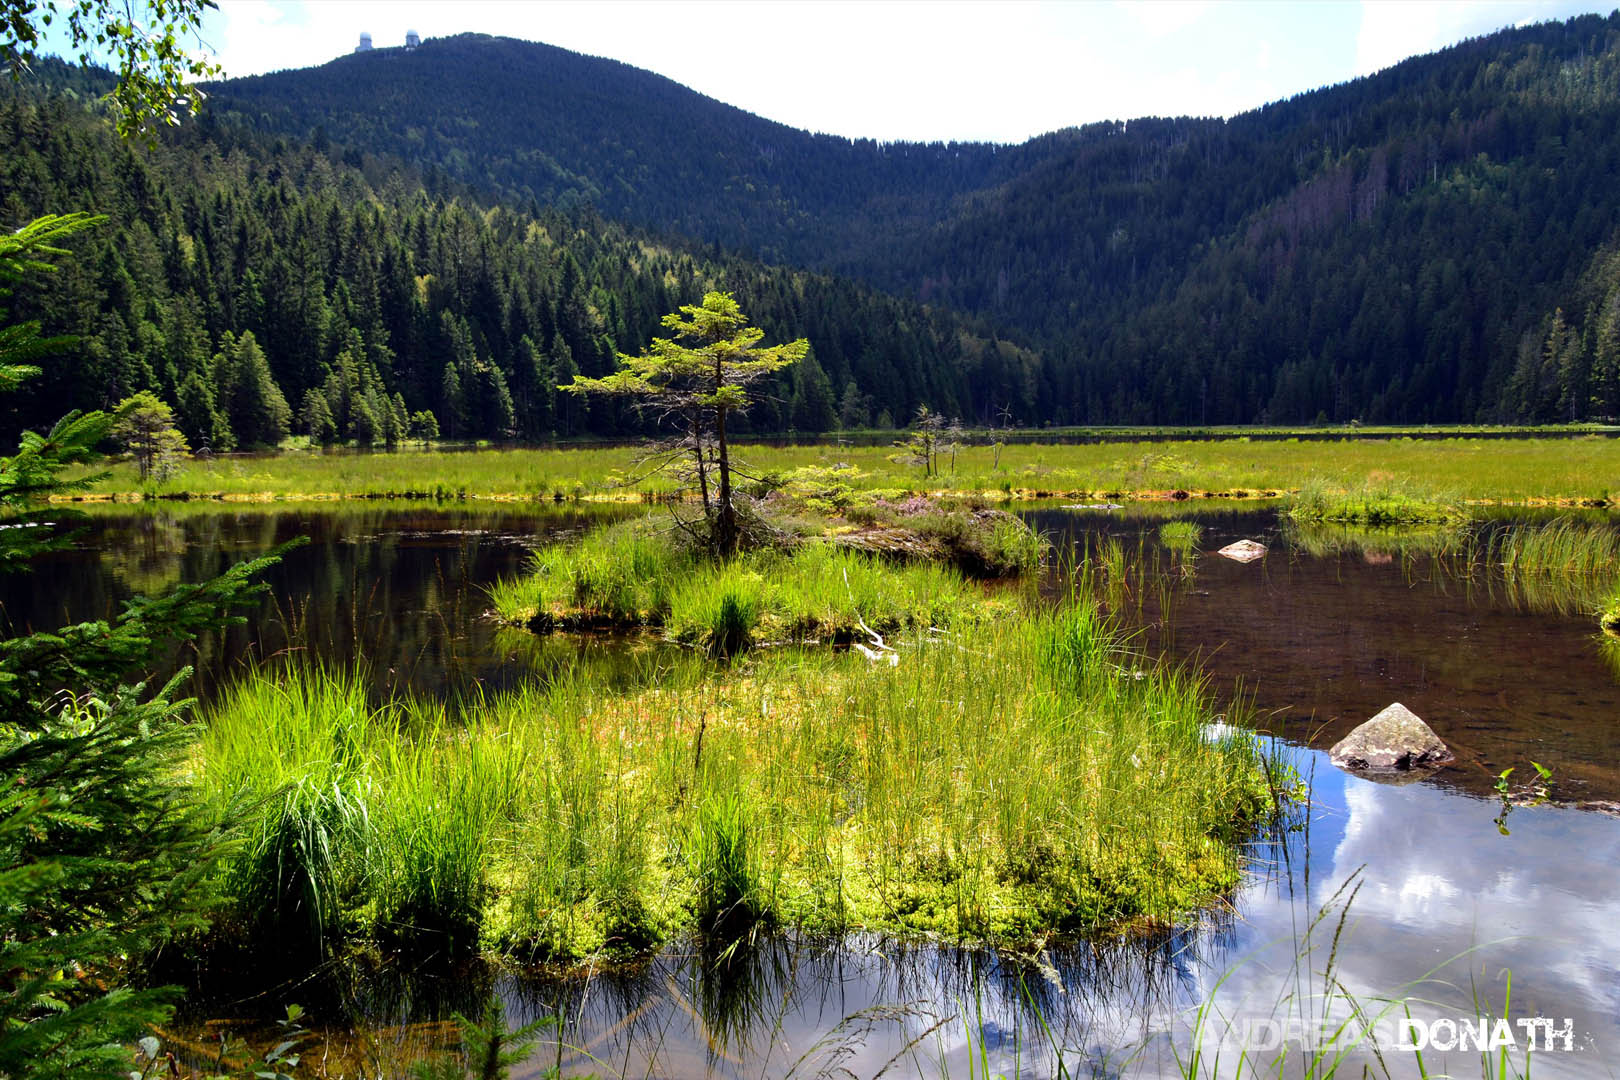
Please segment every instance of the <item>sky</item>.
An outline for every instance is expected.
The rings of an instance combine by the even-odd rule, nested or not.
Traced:
[[[1280,98],[1376,71],[1406,58],[1510,25],[1612,10],[1615,5],[1574,0],[994,0],[432,0],[224,0],[205,19],[203,41],[230,77],[315,65],[352,51],[363,30],[381,47],[402,44],[407,28],[427,38],[472,31],[542,42],[646,68],[729,104],[800,129],[884,140],[983,140],[1011,143],[1051,130],[1094,121],[1156,115],[1232,115]]]

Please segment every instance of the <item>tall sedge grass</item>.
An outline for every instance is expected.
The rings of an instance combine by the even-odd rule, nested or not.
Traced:
[[[1159,528],[1159,539],[1162,544],[1173,551],[1182,552],[1197,548],[1203,529],[1198,523],[1184,520],[1165,521]]]
[[[493,839],[510,814],[523,775],[523,748],[499,732],[449,724],[439,707],[410,702],[375,705],[367,699],[364,679],[319,668],[294,668],[277,676],[262,670],[250,676],[206,712],[195,769],[204,792],[219,805],[253,805],[246,843],[225,869],[227,892],[236,900],[235,922],[270,955],[293,963],[329,957],[355,937],[392,939],[436,952],[477,946]]]
[[[1248,738],[1209,738],[1212,704],[1195,679],[1173,670],[1138,678],[1115,633],[1086,601],[1058,612],[976,624],[952,634],[895,633],[898,665],[874,664],[851,652],[772,650],[723,668],[690,651],[645,660],[656,669],[619,691],[601,685],[586,668],[465,705],[459,717],[424,702],[368,703],[360,679],[307,668],[251,676],[208,712],[194,770],[213,800],[261,807],[249,842],[225,871],[238,925],[264,950],[311,964],[367,940],[415,951],[464,951],[479,945],[557,961],[639,952],[686,926],[731,932],[760,921],[831,931],[865,928],[954,939],[1014,941],[1174,917],[1238,882],[1243,840],[1270,803],[1266,765]]]
[[[411,734],[372,747],[373,783],[387,788],[374,799],[371,824],[371,856],[366,893],[374,908],[379,936],[408,944],[429,941],[451,953],[476,948],[489,888],[487,875],[500,834],[513,815],[522,786],[528,748],[503,733],[478,729],[457,729],[429,710],[417,709]]]
[[[1597,616],[1601,626],[1620,625],[1620,528],[1559,518],[1545,525],[1520,525],[1504,531],[1494,546],[1495,560],[1499,563],[1506,586],[1515,601],[1533,610],[1582,613]]]
[[[505,623],[542,629],[580,625],[646,626],[664,629],[669,639],[704,649],[714,656],[730,656],[759,640],[779,642],[865,637],[862,624],[881,634],[932,626],[940,629],[1014,610],[1017,601],[994,598],[952,569],[929,562],[896,563],[821,540],[805,540],[794,552],[759,551],[722,563],[696,557],[643,521],[618,524],[591,534],[575,545],[549,547],[536,554],[531,573],[495,583],[488,591],[495,616]]]
[[[227,868],[227,887],[249,932],[267,949],[306,959],[328,957],[346,936],[346,916],[360,890],[365,860],[355,858],[356,840],[368,837],[372,787],[364,756],[379,729],[385,742],[398,731],[397,712],[372,709],[359,682],[316,669],[285,682],[255,675],[207,717],[200,747],[202,788],[222,807],[245,802],[255,806],[243,847]]]
[[[676,582],[690,572],[696,560],[693,555],[664,535],[658,534],[644,519],[616,524],[593,532],[583,543],[550,545],[535,554],[528,585],[517,587],[517,594],[503,593],[499,585],[491,592],[499,613],[504,605],[533,603],[539,612],[562,607],[586,619],[628,625],[659,621],[668,613],[670,593]]]

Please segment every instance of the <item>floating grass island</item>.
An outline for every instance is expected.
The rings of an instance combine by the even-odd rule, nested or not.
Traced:
[[[1454,526],[1468,523],[1474,516],[1461,499],[1432,491],[1420,490],[1409,484],[1394,482],[1387,478],[1376,478],[1344,489],[1335,488],[1321,482],[1312,482],[1294,494],[1289,502],[1287,512],[1292,521],[1308,524],[1326,523],[1361,526]]]
[[[261,667],[208,709],[189,769],[223,821],[240,814],[243,842],[221,872],[228,907],[213,932],[282,976],[376,951],[568,966],[646,953],[682,933],[731,939],[764,926],[835,935],[856,931],[1033,949],[1049,938],[1164,926],[1239,885],[1247,842],[1275,809],[1282,784],[1256,741],[1240,728],[1210,727],[1217,706],[1196,677],[1134,658],[1092,599],[1076,593],[1059,605],[1041,604],[1031,581],[1045,544],[1021,523],[978,506],[872,502],[827,515],[796,502],[775,518],[774,541],[726,561],[699,554],[662,510],[536,553],[534,572],[492,591],[501,620],[551,632],[590,625],[658,630],[665,644],[629,650],[617,679],[583,667],[462,703],[369,699],[361,677],[309,666]],[[1024,576],[1024,586],[980,582],[960,568]],[[917,542],[874,553],[865,542],[905,531]]]
[[[796,643],[825,640],[845,643],[874,634],[959,628],[1016,611],[1017,601],[988,596],[968,578],[1005,578],[1031,574],[1041,563],[1047,543],[1018,518],[979,504],[914,498],[898,504],[872,498],[827,516],[799,501],[767,526],[768,541],[732,560],[718,561],[701,552],[677,517],[650,516],[601,529],[578,543],[554,545],[537,552],[529,575],[497,583],[490,591],[496,618],[535,630],[662,628],[670,639],[728,655],[757,642]]]
[[[565,965],[647,951],[681,931],[725,932],[767,925],[833,933],[861,930],[1028,947],[1051,933],[1076,935],[1170,921],[1238,885],[1245,842],[1273,805],[1269,767],[1248,735],[1208,736],[1212,702],[1189,676],[1163,671],[1139,679],[1120,667],[1117,639],[1088,604],[987,624],[969,640],[912,635],[895,641],[899,663],[872,663],[853,652],[767,652],[725,669],[685,650],[656,657],[639,686],[615,693],[586,678],[567,678],[482,700],[454,716],[425,701],[370,703],[357,679],[312,669],[251,677],[209,712],[192,768],[223,813],[249,802],[248,840],[224,871],[231,910],[217,930],[266,958],[309,970],[349,950],[380,947],[420,954],[474,953]]]

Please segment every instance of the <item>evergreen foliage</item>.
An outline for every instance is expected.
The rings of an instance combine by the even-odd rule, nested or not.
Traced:
[[[143,483],[150,478],[161,480],[168,478],[178,469],[180,455],[188,453],[190,449],[183,434],[175,428],[175,418],[169,405],[148,391],[142,391],[119,403],[111,435],[124,444],[135,460],[139,476]]]
[[[155,691],[129,677],[152,667],[171,647],[225,621],[221,615],[248,602],[260,588],[250,578],[271,559],[239,565],[216,580],[133,601],[115,618],[0,641],[0,925],[0,1075],[17,1078],[122,1078],[133,1062],[129,1047],[170,1014],[172,991],[137,987],[140,962],[167,943],[204,925],[215,895],[209,873],[226,840],[174,776],[192,736],[182,722],[188,703],[175,698],[183,673]],[[86,460],[114,426],[112,416],[70,413],[43,436],[26,432],[18,454],[0,460],[0,567],[16,570],[27,558],[65,543],[33,509],[40,496],[65,488],[56,475],[64,466]],[[45,258],[63,251],[55,245],[94,223],[87,215],[42,220],[0,239],[0,279],[12,285],[51,266]],[[175,438],[164,403],[140,394],[121,415],[119,424],[162,451]],[[47,343],[30,331],[0,334],[0,370],[10,380],[26,377]]]
[[[38,78],[0,91],[0,223],[17,224],[45,211],[91,202],[108,210],[106,227],[74,241],[75,264],[16,296],[20,316],[41,321],[41,334],[72,326],[81,336],[43,375],[0,407],[0,434],[48,421],[65,405],[105,409],[141,389],[175,404],[179,427],[194,447],[267,446],[314,423],[329,441],[382,444],[409,434],[412,415],[429,411],[444,438],[538,441],[584,436],[640,436],[657,424],[615,404],[556,394],[557,385],[610,372],[620,349],[635,349],[659,331],[660,317],[683,299],[722,289],[740,297],[771,340],[811,339],[821,371],[835,388],[854,380],[882,408],[907,416],[924,396],[964,412],[989,335],[961,316],[896,299],[843,279],[691,253],[614,225],[587,210],[489,208],[464,193],[435,197],[410,168],[347,162],[204,120],[150,155],[120,144],[104,122],[62,93],[88,75],[41,61]],[[758,405],[739,430],[782,431],[793,424],[795,382],[788,372],[761,385]],[[1037,356],[1002,344],[1019,371],[1042,370]],[[324,396],[334,435],[308,396],[312,389]],[[805,414],[824,424],[815,385]]]
[[[744,416],[756,402],[749,390],[771,375],[802,362],[810,351],[805,338],[781,345],[762,347],[763,331],[750,325],[736,300],[728,293],[713,291],[705,295],[701,305],[684,305],[661,320],[670,337],[659,337],[639,356],[620,355],[620,370],[598,379],[578,376],[558,389],[577,394],[592,393],[627,397],[643,403],[684,429],[685,438],[674,450],[675,460],[692,460],[709,523],[708,539],[721,556],[735,553],[739,538],[728,436],[728,420]],[[718,484],[711,504],[707,478],[711,465]]]
[[[772,326],[768,304],[729,281],[774,334],[808,333],[835,388],[853,376],[878,411],[905,418],[922,402],[982,424],[1008,403],[1017,422],[1170,424],[1536,420],[1614,415],[1593,345],[1559,341],[1548,359],[1544,321],[1562,306],[1565,325],[1589,334],[1581,276],[1602,246],[1620,243],[1620,13],[1509,29],[1225,120],[1148,117],[1057,131],[1017,146],[857,142],[792,130],[703,97],[647,72],[541,45],[469,35],[338,59],[320,68],[231,81],[214,88],[219,123],[302,139],[320,127],[371,169],[392,158],[414,162],[430,191],[462,185],[514,204],[592,205],[612,218],[779,261],[850,274],[900,295],[993,320],[1043,351],[1044,364],[1004,349],[935,350],[920,368],[935,383],[894,401],[888,387],[919,370],[878,321],[841,331],[841,357],[815,328]],[[849,370],[868,346],[888,354],[870,363]],[[761,413],[762,426],[804,426]]]

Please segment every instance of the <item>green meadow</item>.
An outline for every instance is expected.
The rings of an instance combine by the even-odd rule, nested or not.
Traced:
[[[1329,441],[1235,437],[1211,441],[1106,442],[1078,445],[977,443],[943,453],[936,476],[894,460],[891,446],[740,446],[738,456],[768,485],[828,477],[857,490],[884,492],[973,491],[1015,497],[1127,498],[1144,495],[1251,497],[1313,488],[1329,492],[1384,486],[1399,489],[1416,498],[1471,501],[1597,503],[1614,499],[1620,470],[1620,439],[1594,434],[1574,437],[1477,438],[1359,438]],[[630,448],[408,450],[395,453],[327,453],[304,451],[186,461],[176,476],[142,487],[130,462],[117,463],[85,491],[89,496],[258,499],[342,497],[503,498],[521,499],[638,498],[672,494],[676,486],[663,474],[647,472]]]

